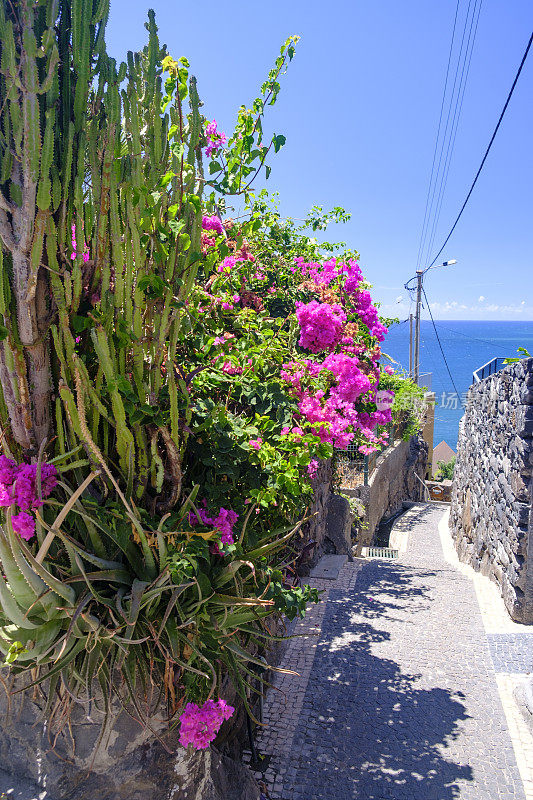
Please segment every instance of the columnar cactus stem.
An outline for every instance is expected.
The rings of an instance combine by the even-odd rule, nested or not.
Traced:
[[[3,309],[4,326],[10,319],[14,334],[5,339],[0,357],[0,374],[12,438],[19,447],[30,454],[35,453],[44,439],[50,436],[51,418],[51,378],[48,329],[50,317],[48,279],[45,269],[51,253],[46,239],[50,220],[57,217],[53,235],[59,229],[62,240],[59,246],[64,255],[68,247],[67,221],[73,216],[69,208],[73,181],[72,166],[84,169],[84,153],[78,154],[86,118],[87,98],[92,79],[96,30],[105,25],[107,4],[101,2],[95,13],[93,0],[49,0],[36,4],[30,0],[15,0],[0,8],[0,108],[3,136],[0,146],[0,242],[10,269],[11,297],[9,306]],[[81,290],[80,266],[75,264],[72,302],[76,307]]]
[[[103,36],[110,2],[105,0],[15,0],[0,10],[0,239],[4,259],[0,266],[0,310],[6,334],[0,344],[0,413],[14,443],[28,456],[35,456],[43,440],[54,441],[59,452],[82,445],[90,461],[95,457],[86,432],[119,471],[125,497],[140,501],[146,491],[156,495],[154,507],[170,507],[180,499],[183,413],[187,419],[188,391],[173,368],[183,324],[183,303],[194,287],[201,248],[201,149],[203,118],[195,78],[188,79],[188,61],[180,60],[180,86],[162,114],[162,51],[153,12],[148,13],[148,46],[119,65],[106,54]],[[80,423],[76,382],[87,400],[87,425]],[[156,421],[154,411],[160,406],[166,409]],[[63,408],[51,405],[59,396]]]

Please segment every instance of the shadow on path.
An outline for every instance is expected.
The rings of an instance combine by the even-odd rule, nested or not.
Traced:
[[[304,705],[304,729],[297,731],[293,748],[304,757],[293,783],[296,791],[295,798],[325,798],[377,800],[450,800],[460,797],[457,780],[472,781],[472,769],[444,757],[441,747],[458,736],[458,723],[468,717],[461,695],[440,688],[424,689],[415,686],[422,675],[405,673],[393,659],[376,657],[371,651],[373,645],[390,640],[390,633],[361,620],[355,624],[354,614],[383,619],[384,605],[391,611],[399,607],[395,601],[408,593],[408,581],[397,581],[402,568],[394,567],[385,580],[380,574],[377,587],[366,575],[367,587],[358,586],[362,595],[366,588],[378,589],[381,596],[366,607],[336,589],[331,593]],[[383,598],[385,583],[389,584],[391,602],[386,604]],[[424,589],[418,589],[413,592],[424,599]]]
[[[415,519],[404,523],[410,532],[408,549],[400,561],[366,561],[351,592],[337,587],[330,590],[299,720],[284,767],[283,800],[524,800],[524,792],[501,704],[476,595],[469,581],[444,561],[438,531],[441,509],[421,508]]]

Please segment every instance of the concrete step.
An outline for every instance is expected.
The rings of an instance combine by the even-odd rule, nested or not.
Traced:
[[[336,555],[332,554],[322,556],[316,566],[311,570],[310,577],[314,578],[332,580],[336,580],[342,568],[348,560],[348,555]]]

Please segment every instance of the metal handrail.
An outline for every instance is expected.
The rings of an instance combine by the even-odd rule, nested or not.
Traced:
[[[415,470],[414,474],[415,476],[422,485],[427,495],[426,499],[427,501],[431,500],[431,495],[426,483],[420,477]]]
[[[390,438],[388,443],[382,446],[375,452],[370,455],[366,455],[362,458],[349,444],[348,449],[338,454],[345,459],[344,463],[348,464],[358,473],[362,475],[364,486],[368,485],[369,481],[375,470],[378,458],[393,445],[395,440],[401,437],[405,429],[405,421],[402,421],[397,424],[390,422],[384,426],[377,426],[377,433],[387,432]]]
[[[473,383],[477,383],[489,376],[496,373],[502,369],[504,365],[505,359],[501,357],[495,357],[473,372]]]

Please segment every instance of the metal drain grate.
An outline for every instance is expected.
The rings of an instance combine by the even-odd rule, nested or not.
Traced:
[[[397,559],[399,556],[399,550],[387,547],[370,547],[366,548],[363,548],[363,555],[367,558]]]

